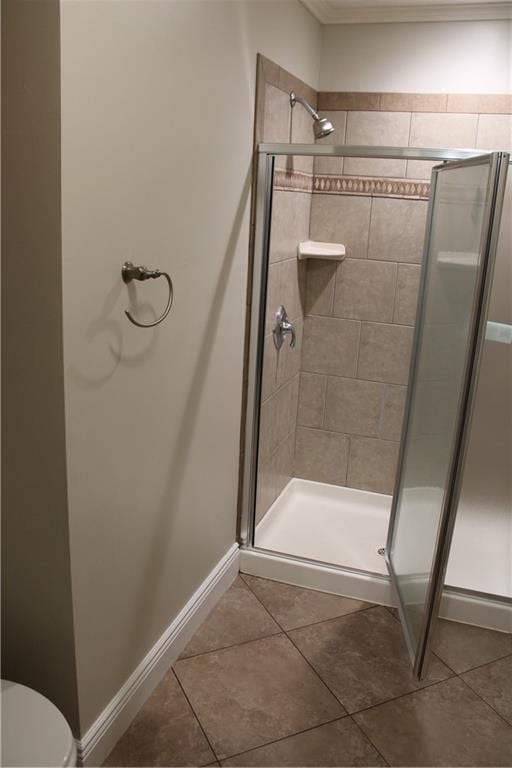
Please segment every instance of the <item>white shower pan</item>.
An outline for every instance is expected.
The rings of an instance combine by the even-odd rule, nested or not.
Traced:
[[[254,549],[243,549],[241,555],[241,571],[264,577],[388,605],[394,603],[384,558],[379,552],[386,544],[392,496],[292,478],[256,528]],[[507,568],[499,570],[497,563],[507,561],[494,555],[512,540],[511,517],[497,516],[492,525],[480,515],[480,519],[485,522],[485,535],[476,535],[475,515],[461,509],[457,521],[447,575],[447,584],[457,589],[444,594],[440,615],[457,620],[512,632],[512,606],[506,602],[512,595],[512,564],[509,556]],[[497,600],[480,593],[503,596],[503,600]]]

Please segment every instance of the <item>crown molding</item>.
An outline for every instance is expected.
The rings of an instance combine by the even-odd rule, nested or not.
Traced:
[[[372,7],[367,6],[363,7],[354,5],[338,5],[330,0],[301,0],[304,6],[323,24],[387,23],[416,22],[497,20],[512,19],[512,2],[449,3],[445,4],[395,5]]]

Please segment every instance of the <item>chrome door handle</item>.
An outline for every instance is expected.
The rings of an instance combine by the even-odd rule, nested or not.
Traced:
[[[291,335],[290,343],[290,347],[294,348],[296,344],[296,334],[294,325],[289,321],[285,307],[281,304],[276,313],[276,321],[272,332],[273,336],[274,344],[277,350],[280,350],[284,342],[284,336],[288,334]]]

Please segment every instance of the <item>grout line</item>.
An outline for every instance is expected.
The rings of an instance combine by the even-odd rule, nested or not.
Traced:
[[[378,434],[371,435],[346,432],[342,431],[337,431],[331,428],[308,426],[299,425],[301,429],[331,433],[348,439],[353,438],[362,439],[377,440],[389,443],[397,444],[401,441],[398,439],[382,438],[378,436]]]
[[[219,758],[197,714],[180,680],[173,667],[171,667],[172,672],[185,698],[188,703],[191,710],[211,750],[217,762],[219,761]]]
[[[357,343],[357,350],[355,370],[355,376],[351,378],[359,379],[359,366],[361,353],[362,333],[362,328],[363,322],[368,322],[366,321],[359,320],[358,338]]]
[[[392,315],[392,319],[391,324],[396,325],[403,325],[395,322],[395,316],[397,308],[398,288],[398,282],[400,267],[400,263],[396,262],[397,264],[395,278],[394,293],[393,298]]]
[[[369,611],[381,607],[386,607],[379,604],[368,604],[366,607],[354,610],[348,613],[342,614],[295,627],[283,630],[288,636],[288,633],[298,631],[330,622],[332,622],[351,616]],[[348,598],[341,595],[335,595],[333,596],[345,598],[344,599],[357,601],[357,598]],[[328,593],[322,592],[322,594],[335,594],[333,593]],[[300,587],[298,588],[309,589],[305,587]],[[362,603],[367,601],[358,601]],[[289,585],[293,587],[297,585]],[[319,591],[317,590],[309,590],[312,591]],[[261,576],[256,578],[262,578]]]
[[[479,692],[474,689],[458,674],[458,679],[471,691],[493,712],[512,730],[512,724],[507,720],[504,717],[500,712],[481,696]]]
[[[348,718],[348,715],[343,715],[317,724],[296,732],[291,733],[286,736],[270,741],[244,751],[222,758],[222,760],[230,760],[240,756],[249,752],[252,752],[258,749],[282,742],[299,735],[315,730],[320,727],[334,723]]]
[[[384,756],[377,746],[372,740],[369,735],[365,733],[361,726],[358,724],[350,714],[349,716],[351,720],[363,736],[370,744],[374,748],[387,767],[391,765]]]
[[[356,715],[362,714],[378,708],[392,702],[418,694],[428,689],[434,688],[450,681],[457,679],[457,675],[452,675],[442,680],[438,680],[423,684],[422,686],[415,689],[382,701],[378,703],[358,710],[350,713],[352,717]]]
[[[474,147],[477,148],[479,131],[480,129],[480,122],[481,114],[478,114],[477,116],[476,129]]]
[[[490,661],[485,662],[474,667],[472,667],[459,673],[454,671],[454,673],[460,676],[467,674],[476,670],[481,669],[484,667],[507,658],[512,657],[512,652],[507,652],[504,656],[500,656]],[[447,662],[443,662],[448,666],[450,666],[445,663]],[[495,629],[490,631],[496,631]],[[471,624],[467,626],[472,626]]]
[[[274,618],[274,623],[277,624],[278,629],[276,631],[246,640],[241,641],[227,645],[192,654],[189,656],[184,657],[180,656],[175,663],[185,661],[214,653],[218,653],[241,646],[280,635],[284,634],[284,631]],[[249,585],[244,581],[245,586],[250,589]]]
[[[367,323],[378,325],[383,325],[395,327],[414,328],[414,325],[409,324],[375,320],[369,320],[357,318],[338,316],[339,315],[333,316],[318,314],[309,313],[304,317],[317,318],[331,320],[347,320],[352,322]],[[399,265],[404,263],[408,266],[420,266],[422,265],[403,262],[385,261],[381,259],[379,263],[395,264]],[[448,326],[448,323],[444,324]],[[270,334],[266,334],[268,337]]]

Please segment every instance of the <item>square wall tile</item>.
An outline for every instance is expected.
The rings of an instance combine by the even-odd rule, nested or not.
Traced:
[[[368,255],[369,259],[415,263],[422,263],[428,203],[424,201],[383,198],[374,198],[372,207]]]
[[[352,377],[356,375],[358,349],[360,334],[360,323],[356,321],[312,316],[305,317],[302,365],[303,372],[320,373]]]
[[[304,322],[300,319],[293,322],[295,330],[295,346],[291,347],[291,335],[286,336],[283,346],[277,353],[277,371],[278,383],[282,384],[289,381],[293,378],[298,377],[300,370],[303,345]]]
[[[319,115],[331,121],[335,129],[334,132],[323,138],[315,142],[324,145],[341,145],[345,144],[345,137],[347,113],[343,111],[330,111],[320,110]],[[316,157],[314,163],[314,171],[315,175],[331,174],[341,174],[343,167],[343,158],[339,157],[335,158],[320,157]]]
[[[309,239],[310,213],[312,195],[309,193],[282,191],[276,190],[273,195],[270,249],[270,263],[274,262],[296,258],[298,243],[305,240]]]
[[[395,295],[396,275],[396,264],[386,262],[370,260],[347,259],[340,263],[336,272],[335,293],[333,315],[344,318],[388,322],[392,320]]]
[[[437,162],[418,160],[408,160],[407,163],[406,177],[409,179],[422,180],[426,180],[430,181],[433,167],[439,164]]]
[[[262,383],[261,399],[263,403],[276,391],[279,386],[278,373],[278,351],[275,346],[272,335],[268,334],[264,340]]]
[[[280,389],[266,401],[262,404],[260,420],[260,447],[261,457],[270,456],[289,433],[293,425],[293,409],[297,407],[298,377],[297,381],[291,380]]]
[[[264,456],[260,448],[258,463],[257,491],[256,502],[256,522],[259,523],[289,481],[292,475],[295,444],[295,433],[291,432],[277,447],[270,456]]]
[[[412,345],[413,331],[412,327],[374,323],[363,323],[362,327],[357,376],[363,379],[398,384],[407,384],[409,371],[410,357]]]
[[[399,443],[383,440],[361,437],[351,437],[347,479],[346,483],[347,487],[372,491],[385,494],[392,494],[394,486],[398,457]]]
[[[350,111],[347,120],[346,145],[389,146],[408,146],[411,117],[409,112],[359,111]],[[406,160],[396,160],[357,158],[344,158],[344,174],[401,177],[405,175]]]
[[[280,290],[277,304],[274,309],[274,312],[279,304],[284,304],[290,320],[296,320],[302,317],[304,313],[306,287],[307,267],[307,262],[298,260],[297,257],[281,262],[280,267]]]
[[[405,386],[386,385],[383,397],[382,408],[378,432],[378,436],[384,439],[399,441],[401,436],[407,390]]]
[[[450,148],[454,147],[471,149],[475,147],[477,134],[478,114],[433,113],[412,113],[411,128],[409,146],[424,148]]]
[[[416,320],[416,316],[419,286],[421,274],[421,268],[419,265],[399,264],[395,303],[393,318],[394,323],[409,325],[414,325]]]
[[[263,126],[263,141],[271,143],[286,143],[290,142],[291,132],[291,110],[288,94],[276,87],[267,83],[265,86],[265,100]],[[275,159],[277,167],[281,168],[285,167],[286,158],[279,157]]]
[[[479,118],[476,147],[479,149],[512,150],[512,115],[486,115],[482,114]]]
[[[296,105],[291,111],[291,139],[292,143],[297,143],[314,144],[315,140],[313,128],[313,121],[302,105]],[[309,173],[313,173],[313,157],[301,156],[293,156],[292,161],[291,168],[296,171],[300,171]]]
[[[357,379],[349,379],[333,377],[328,377],[324,424],[326,429],[351,434],[376,436],[378,431],[381,409],[382,397],[385,385]]]
[[[353,258],[366,258],[368,246],[368,236],[370,217],[371,198],[360,196],[319,194],[312,194],[310,234],[311,239],[321,241],[343,243],[346,247],[347,256]]]
[[[298,426],[296,434],[295,459],[294,466],[294,476],[304,479],[336,485],[345,485],[346,478],[349,442],[348,438],[342,435],[317,429],[310,429]]]
[[[420,113],[412,113],[411,130],[409,146],[424,148],[466,148],[470,149],[476,146],[478,115],[474,114]],[[430,179],[432,167],[439,163],[433,162],[409,160],[407,166],[407,178]]]
[[[270,263],[268,268],[267,287],[266,305],[265,326],[265,334],[270,334],[275,323],[275,313],[277,308],[281,302],[281,279],[280,262]]]
[[[302,372],[300,375],[299,398],[297,420],[298,425],[309,427],[321,427],[323,423],[325,404],[325,397],[327,382],[327,377],[323,375],[312,374]]]
[[[307,314],[331,316],[333,308],[335,280],[338,264],[328,260],[307,260],[307,277],[306,300],[305,310]]]

